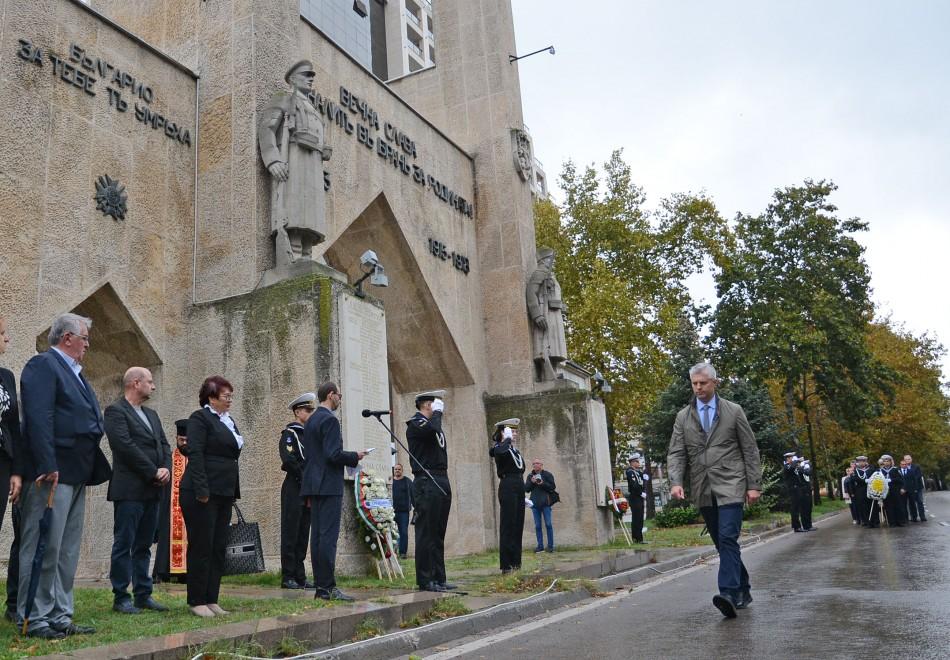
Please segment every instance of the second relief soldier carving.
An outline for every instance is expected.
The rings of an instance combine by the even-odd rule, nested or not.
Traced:
[[[258,127],[258,139],[261,157],[271,177],[271,229],[276,238],[277,265],[284,265],[312,258],[312,248],[326,239],[325,181],[324,162],[331,157],[331,147],[326,144],[324,123],[309,98],[315,74],[311,61],[303,60],[292,65],[284,77],[292,88],[274,95],[262,112]]]
[[[553,249],[541,247],[537,253],[537,268],[529,277],[526,288],[526,303],[531,326],[533,342],[533,354],[536,378],[540,381],[556,380],[557,376],[557,368],[566,358],[567,354],[563,315],[565,308],[561,298],[561,289],[554,275],[555,254]]]

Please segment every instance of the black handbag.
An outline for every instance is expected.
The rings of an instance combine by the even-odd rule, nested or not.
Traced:
[[[225,556],[224,575],[232,575],[258,573],[262,573],[265,569],[261,538],[258,523],[254,522],[250,523],[245,520],[238,506],[234,504],[234,509],[237,514],[237,521],[229,526],[227,534]]]

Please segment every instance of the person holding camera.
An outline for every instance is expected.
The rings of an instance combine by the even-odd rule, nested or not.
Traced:
[[[534,553],[545,551],[542,529],[542,518],[547,534],[547,552],[554,552],[554,537],[552,519],[552,505],[559,500],[553,475],[549,472],[543,469],[543,462],[539,459],[533,459],[532,464],[532,470],[525,482],[525,490],[532,504],[532,511],[534,519],[537,545]]]
[[[624,472],[628,486],[628,494],[627,498],[631,513],[631,530],[633,538],[637,543],[644,543],[643,536],[644,507],[647,495],[645,490],[646,482],[649,481],[649,476],[643,473],[641,466],[642,454],[634,453],[628,459],[629,466]]]
[[[489,456],[494,459],[499,480],[498,497],[500,508],[499,543],[500,568],[504,574],[521,568],[523,531],[525,512],[524,493],[522,489],[522,480],[525,469],[524,460],[515,445],[520,419],[512,418],[496,423],[492,439],[493,444],[489,451]]]
[[[812,524],[812,505],[810,476],[811,470],[809,461],[797,456],[795,451],[784,453],[783,477],[789,501],[792,525],[794,532],[799,533],[814,531]]]

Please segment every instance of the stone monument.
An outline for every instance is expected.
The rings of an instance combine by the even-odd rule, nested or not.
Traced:
[[[561,297],[561,289],[553,273],[555,254],[553,249],[542,247],[537,252],[537,269],[529,276],[526,288],[526,301],[529,318],[532,324],[533,357],[535,366],[535,376],[537,381],[550,381],[557,379],[557,368],[566,358],[566,343],[563,318],[564,306]]]
[[[287,266],[299,260],[310,260],[313,246],[324,241],[326,237],[325,184],[324,161],[329,160],[332,149],[326,144],[324,123],[309,98],[315,74],[314,68],[310,60],[302,60],[289,67],[284,79],[293,87],[288,91],[275,94],[262,112],[258,128],[258,141],[262,160],[271,176],[271,230],[275,240],[277,266]]]

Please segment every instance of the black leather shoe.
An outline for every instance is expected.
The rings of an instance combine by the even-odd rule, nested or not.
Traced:
[[[18,623],[18,619],[17,612],[14,610],[7,609],[4,614],[4,618],[13,623]]]
[[[57,630],[66,636],[89,634],[93,634],[97,631],[94,627],[77,625],[71,622],[66,627]]]
[[[334,587],[331,591],[321,590],[316,590],[315,598],[331,601],[336,601],[351,602],[355,600],[354,598],[342,592],[338,588]]]
[[[163,612],[168,611],[169,608],[159,603],[150,596],[147,600],[136,602],[135,606],[142,610],[149,610],[159,612]]]
[[[540,553],[544,551],[544,548],[542,547],[536,547],[534,550],[535,553]]]
[[[817,531],[817,528],[813,527],[810,527],[808,528],[803,531],[810,532]]]
[[[66,634],[47,626],[42,628],[27,632],[28,637],[47,640],[57,640],[65,638]]]
[[[301,588],[308,589],[315,589],[315,584],[311,581],[306,580],[303,582],[298,582],[298,584],[302,584]]]
[[[439,584],[443,589],[448,590],[455,590],[459,587],[457,585],[450,583],[443,582]]]
[[[135,606],[131,602],[127,600],[123,600],[114,604],[112,609],[117,612],[125,614],[139,614],[141,611],[141,609]]]
[[[793,529],[794,533],[804,533],[808,530],[800,529]]]
[[[753,600],[751,592],[747,590],[740,593],[740,594],[736,602],[735,607],[737,610],[741,609],[745,609]]]
[[[442,593],[449,591],[440,584],[435,582],[430,582],[429,584],[420,588],[421,591],[439,592]]]
[[[736,604],[732,596],[728,594],[720,594],[713,597],[713,605],[727,618],[736,618]]]
[[[296,590],[305,588],[294,579],[288,579],[281,582],[281,588],[285,589],[289,589]]]

